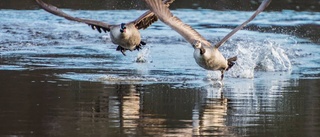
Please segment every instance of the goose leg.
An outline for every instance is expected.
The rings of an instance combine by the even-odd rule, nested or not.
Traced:
[[[224,76],[224,70],[222,70],[221,73],[221,82],[223,80]]]
[[[224,74],[224,70],[221,70],[221,80],[219,81],[218,82],[221,87],[223,86],[223,80]]]
[[[118,46],[116,49],[116,51],[120,51],[125,57],[126,55],[125,53],[126,49],[122,48],[124,47]]]

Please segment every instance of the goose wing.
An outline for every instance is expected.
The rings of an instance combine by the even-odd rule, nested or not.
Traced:
[[[73,17],[65,13],[56,7],[52,5],[45,3],[44,2],[40,0],[36,0],[36,1],[40,6],[42,8],[48,12],[49,12],[55,15],[66,18],[66,19],[79,22],[85,23],[92,27],[92,29],[96,29],[101,33],[103,29],[104,32],[109,31],[110,31],[110,27],[111,25],[98,21],[86,19],[76,18],[78,17]]]
[[[170,11],[168,7],[161,2],[161,0],[145,0],[151,11],[163,22],[169,26],[181,35],[191,44],[192,44],[196,41],[198,41],[207,46],[211,46],[211,44],[189,25],[185,24],[178,18],[174,16],[173,15]]]
[[[270,4],[272,0],[264,0],[259,7],[250,18],[240,25],[238,26],[228,34],[220,41],[214,46],[217,48],[218,48],[222,45],[233,35],[238,31],[242,29],[245,26],[251,21],[260,13]]]
[[[157,16],[151,11],[149,10],[143,14],[138,18],[131,23],[134,23],[138,29],[145,29],[150,26],[150,25],[158,20]],[[162,0],[164,4],[168,7],[170,6],[170,4],[174,2],[174,0]]]

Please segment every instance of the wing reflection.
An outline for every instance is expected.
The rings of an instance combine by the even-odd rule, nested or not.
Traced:
[[[140,114],[140,94],[137,90],[138,86],[130,85],[117,85],[114,89],[106,91],[106,93],[103,92],[101,96],[98,97],[95,101],[95,105],[93,108],[93,118],[96,118],[98,114],[98,116],[104,115],[105,117],[104,118],[108,119],[108,120],[112,126],[112,127],[133,128],[137,127],[139,122]],[[128,133],[130,134],[130,130],[126,131],[123,132]]]
[[[202,93],[203,97],[202,101],[195,105],[195,107],[193,111],[193,135],[232,135],[229,131],[228,126],[225,124],[227,123],[226,118],[228,106],[228,99],[223,96],[222,90],[221,88],[217,89],[212,89],[210,88],[208,89]]]
[[[149,85],[147,91],[144,86],[138,85],[119,85],[106,88],[93,102],[91,121],[97,123],[103,123],[109,126],[107,127],[118,129],[116,131],[123,135],[138,135],[142,133],[145,135],[177,136],[204,135],[232,135],[227,126],[227,122],[226,118],[228,106],[228,100],[222,94],[220,89],[215,89],[209,88],[204,91],[200,91],[192,89],[174,89],[169,86],[165,87],[156,84],[151,86]]]

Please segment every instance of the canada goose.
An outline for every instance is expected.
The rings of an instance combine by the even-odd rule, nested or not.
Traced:
[[[65,13],[56,7],[52,5],[45,3],[44,2],[40,0],[36,0],[37,3],[46,11],[58,16],[63,17],[69,20],[85,23],[92,27],[92,29],[97,30],[101,33],[102,31],[106,32],[110,32],[110,36],[113,43],[118,45],[117,49],[116,50],[121,52],[124,56],[126,50],[137,50],[141,49],[141,46],[146,44],[145,42],[141,41],[141,38],[140,33],[138,29],[144,29],[148,27],[153,23],[159,19],[150,10],[141,15],[140,17],[133,21],[126,23],[122,23],[119,25],[113,25],[98,21],[73,17]],[[163,3],[167,6],[168,6],[175,0],[163,0]]]
[[[203,68],[209,70],[221,70],[221,82],[224,76],[224,72],[230,69],[234,64],[237,59],[237,56],[226,59],[225,58],[218,49],[222,45],[234,34],[241,29],[248,23],[252,20],[269,5],[272,0],[264,0],[262,3],[252,16],[246,21],[237,27],[228,34],[220,41],[216,44],[214,46],[190,26],[184,23],[177,17],[173,16],[168,7],[163,4],[160,0],[145,0],[151,11],[163,22],[179,33],[181,35],[193,46],[194,50],[194,58],[197,64]]]

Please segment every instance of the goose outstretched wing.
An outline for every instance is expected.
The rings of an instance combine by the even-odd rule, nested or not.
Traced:
[[[150,26],[150,25],[158,20],[157,16],[151,11],[149,10],[147,11],[131,23],[134,23],[136,25],[137,29],[145,29]],[[174,2],[174,0],[162,0],[162,1],[167,7],[171,6],[169,5]]]
[[[110,31],[110,27],[112,26],[106,23],[94,20],[85,19],[74,17],[71,16],[63,12],[63,11],[56,7],[52,5],[45,3],[44,2],[40,0],[36,0],[36,1],[39,5],[42,8],[48,12],[58,16],[63,17],[69,20],[85,23],[92,27],[92,29],[96,29],[97,30],[101,33],[103,31],[105,32]]]
[[[238,26],[229,33],[222,39],[216,44],[215,45],[216,48],[218,48],[222,45],[233,35],[238,31],[242,29],[244,27],[251,21],[260,13],[270,4],[272,0],[264,0],[259,7],[250,18],[240,25]]]
[[[190,26],[184,23],[177,17],[173,16],[168,7],[161,2],[161,0],[145,0],[151,11],[163,22],[169,26],[181,35],[191,44],[192,44],[196,41],[198,41],[207,46],[211,46],[210,42],[209,42],[195,30]]]

